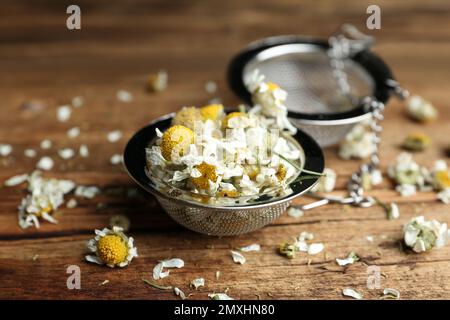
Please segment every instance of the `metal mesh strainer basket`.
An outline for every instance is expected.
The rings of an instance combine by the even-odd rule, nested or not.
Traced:
[[[350,58],[343,61],[343,71],[346,76],[348,91],[343,92],[335,76],[336,70],[332,66],[328,52],[330,47],[327,41],[295,36],[279,36],[265,39],[252,44],[231,60],[228,72],[228,77],[231,88],[247,103],[251,103],[251,95],[245,84],[255,70],[259,70],[268,80],[277,84],[289,94],[286,102],[289,112],[289,117],[294,124],[308,133],[323,147],[336,144],[342,140],[355,124],[371,117],[370,113],[361,102],[364,97],[372,96],[384,104],[388,99],[392,88],[388,84],[392,76],[390,70],[378,57],[366,50],[361,51]]]
[[[136,133],[129,141],[124,152],[124,165],[132,179],[143,188],[155,196],[158,201],[168,214],[176,221],[187,228],[200,233],[219,236],[225,236],[238,235],[256,230],[270,223],[284,212],[294,198],[306,192],[316,184],[318,177],[310,178],[307,173],[301,172],[297,179],[290,184],[291,193],[279,197],[271,198],[264,195],[256,201],[246,204],[239,204],[224,206],[215,206],[187,200],[179,197],[175,192],[161,192],[154,182],[146,172],[146,157],[145,150],[156,137],[155,129],[165,130],[170,126],[173,114],[156,120]],[[324,157],[321,149],[315,141],[308,135],[299,130],[293,137],[303,150],[303,168],[310,171],[323,172],[324,166]]]

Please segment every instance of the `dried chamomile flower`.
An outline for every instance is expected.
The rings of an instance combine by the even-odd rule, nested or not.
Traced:
[[[404,243],[414,251],[418,253],[430,250],[434,248],[441,248],[447,243],[450,237],[450,233],[447,228],[447,224],[438,222],[437,220],[426,221],[422,215],[409,220],[411,221],[405,225],[403,230],[404,234]]]
[[[337,258],[336,261],[337,262],[339,266],[344,266],[355,263],[356,262],[360,260],[359,256],[354,252],[353,251],[348,254],[347,258],[343,259],[341,259]]]
[[[252,112],[260,112],[265,116],[274,118],[279,128],[288,130],[291,134],[295,134],[297,130],[295,126],[292,125],[288,119],[287,114],[286,100],[287,98],[287,92],[279,87],[278,85],[272,82],[264,82],[265,76],[259,73],[259,70],[255,70],[248,80],[246,84],[249,90],[252,94],[252,99],[255,105],[255,106]]]
[[[380,298],[382,299],[391,300],[399,300],[400,298],[400,293],[398,290],[390,288],[385,288],[383,291],[383,296]]]
[[[168,74],[165,70],[161,70],[157,72],[149,75],[148,78],[147,83],[147,87],[148,91],[153,92],[159,92],[163,91],[167,88],[168,84]]]
[[[410,153],[403,152],[396,158],[396,162],[388,166],[388,173],[389,177],[393,179],[399,185],[403,187],[404,185],[405,190],[399,189],[398,191],[403,195],[410,194],[414,194],[417,186],[422,187],[425,183],[425,173],[424,169],[415,162],[412,157]]]
[[[240,253],[236,251],[231,250],[230,252],[234,262],[240,264],[244,264],[246,262],[246,258]]]
[[[414,120],[421,122],[428,122],[433,120],[437,118],[438,113],[434,106],[429,102],[425,100],[419,96],[411,96],[407,101],[407,114]]]
[[[163,157],[167,160],[172,160],[177,157],[184,155],[188,150],[190,145],[194,143],[194,132],[190,129],[182,125],[174,125],[165,131],[161,139],[161,144],[160,146]]]
[[[116,266],[120,267],[124,267],[130,264],[133,258],[138,256],[136,247],[134,247],[134,240],[132,237],[128,237],[123,233],[123,229],[119,227],[113,227],[112,230],[105,228],[102,230],[95,230],[96,237],[88,241],[87,246],[89,251],[96,255],[87,255],[85,259],[89,262],[96,263],[100,265],[106,264],[107,266],[112,268]]]
[[[349,159],[353,158],[358,159],[362,159],[367,157],[373,153],[376,150],[375,137],[374,133],[372,132],[366,124],[356,124],[352,129],[345,137],[344,141],[340,145],[339,152],[339,156],[344,159]]]
[[[324,175],[319,178],[317,183],[311,190],[314,192],[332,192],[335,186],[336,180],[337,175],[335,171],[329,168],[325,168],[324,171]]]
[[[109,226],[111,227],[115,227],[113,226],[119,227],[123,229],[123,231],[127,232],[129,230],[130,226],[130,221],[127,216],[120,214],[116,214],[111,217],[109,221]]]
[[[204,162],[201,163],[201,164],[196,167],[200,174],[200,176],[191,179],[192,183],[199,189],[201,189],[205,190],[209,189],[210,184],[210,180],[212,182],[216,182],[217,180],[216,167],[213,165],[208,164]]]
[[[182,259],[176,258],[172,258],[174,259],[170,259],[159,261],[159,263],[154,267],[153,272],[153,278],[156,280],[164,278],[168,276],[169,276],[169,270],[167,271],[163,271],[164,268],[180,268],[184,267],[184,262]]]
[[[235,300],[227,295],[228,294],[222,293],[211,293],[213,294],[208,294],[208,297],[212,300]]]
[[[435,162],[434,166],[431,171],[431,183],[434,189],[439,191],[444,190],[448,188],[450,188],[450,171],[445,161],[443,160],[439,160]]]
[[[190,287],[195,289],[196,291],[199,287],[204,286],[205,286],[205,279],[203,278],[199,278],[192,280],[190,283]]]
[[[312,240],[314,237],[312,233],[306,232],[302,232],[293,244],[285,242],[280,245],[278,250],[280,254],[285,256],[289,258],[295,258],[295,252],[305,252],[310,255],[314,255],[319,253],[323,251],[324,247],[323,243],[317,243],[307,244],[305,240]]]
[[[426,149],[431,143],[431,139],[426,135],[422,133],[412,133],[407,136],[402,144],[403,148],[409,151],[422,151]]]
[[[52,223],[57,223],[52,214],[64,201],[64,195],[68,193],[74,189],[75,183],[69,180],[45,179],[41,177],[40,172],[34,171],[28,178],[28,189],[29,193],[22,201],[19,207],[18,216],[20,227],[24,229],[33,226],[39,229],[39,219],[42,219]]]
[[[295,245],[287,242],[282,242],[284,243],[281,243],[278,249],[278,251],[281,255],[285,256],[290,259],[296,258],[295,257],[295,253],[298,251]]]
[[[359,300],[363,298],[363,295],[355,290],[350,288],[345,288],[344,290],[343,288],[342,294],[345,296],[351,297],[355,299]]]
[[[224,115],[224,108],[222,104],[209,104],[211,105],[207,105],[200,108],[200,113],[202,117],[203,120],[214,120],[212,121],[220,120]]]
[[[195,130],[196,123],[202,121],[202,116],[200,110],[197,108],[192,106],[190,107],[184,107],[179,111],[176,114],[172,121],[172,125],[175,126],[179,126],[186,127],[192,130]]]

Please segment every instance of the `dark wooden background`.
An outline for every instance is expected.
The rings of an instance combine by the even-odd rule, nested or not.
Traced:
[[[135,187],[122,168],[108,163],[112,154],[121,152],[128,138],[139,128],[152,119],[186,105],[201,105],[212,98],[219,97],[230,106],[239,102],[228,89],[224,77],[229,58],[249,42],[264,37],[282,34],[303,34],[326,38],[343,23],[352,23],[364,30],[367,4],[379,4],[382,9],[382,30],[371,32],[377,39],[376,51],[391,66],[397,77],[406,87],[432,101],[440,111],[440,120],[424,127],[408,120],[400,103],[392,100],[387,108],[381,153],[383,169],[400,151],[398,146],[408,132],[421,131],[433,137],[433,147],[415,157],[419,162],[428,165],[445,156],[443,150],[449,143],[450,2],[446,1],[235,1],[110,1],[75,1],[82,9],[82,31],[70,31],[65,28],[66,8],[72,1],[19,1],[0,2],[0,143],[10,143],[15,148],[10,156],[0,159],[0,183],[15,174],[31,172],[37,160],[23,157],[23,149],[31,147],[38,150],[38,157],[50,154],[56,161],[55,168],[46,176],[70,178],[80,184],[94,184],[106,189],[102,194],[91,200],[79,200],[79,206],[73,209],[61,208],[57,216],[61,223],[55,225],[44,223],[40,229],[21,230],[17,223],[17,207],[24,194],[23,187],[0,188],[0,298],[57,299],[115,298],[174,299],[174,294],[149,287],[140,278],[151,278],[153,266],[162,258],[177,257],[185,259],[186,267],[172,272],[161,284],[177,286],[196,299],[206,299],[209,292],[222,292],[228,288],[228,295],[238,299],[340,299],[342,288],[351,287],[360,291],[369,299],[378,299],[384,287],[397,288],[405,299],[432,298],[450,298],[450,247],[419,255],[403,252],[399,247],[402,225],[412,217],[420,214],[449,223],[450,208],[435,200],[434,193],[421,193],[411,198],[399,198],[388,179],[372,193],[387,201],[397,201],[400,205],[401,219],[389,222],[380,208],[360,209],[332,205],[315,210],[298,219],[285,215],[266,228],[250,234],[231,238],[217,238],[195,234],[177,225],[145,195],[137,199],[126,197],[119,188]],[[112,269],[84,263],[85,241],[92,237],[94,229],[106,226],[110,217],[119,213],[129,216],[140,256],[126,269]],[[290,261],[276,254],[277,245],[303,231],[314,232],[317,241],[324,242],[326,254],[313,255],[309,264],[306,254]],[[383,274],[381,289],[370,290],[366,288],[367,265],[358,263],[344,270],[336,266],[334,258],[346,256],[349,251],[355,251],[369,263],[379,265]],[[327,165],[339,171],[338,188],[342,193],[349,175],[358,165],[358,161],[342,161],[337,158],[335,147],[326,150]],[[147,74],[166,68],[170,79],[168,90],[154,96],[144,91]],[[85,103],[66,124],[58,122],[55,115],[57,106],[69,103],[73,96],[84,96]],[[228,249],[257,242],[262,245],[262,251],[246,254],[248,262],[243,266],[232,263]],[[77,147],[85,142],[91,150],[90,158],[58,159],[57,150],[62,147]],[[68,290],[66,268],[74,264],[81,267],[81,290]],[[124,88],[133,94],[135,100],[129,104],[116,100],[116,91]],[[125,136],[116,144],[107,143],[106,132],[121,129]],[[188,289],[189,282],[196,277],[205,277],[206,287],[194,292]],[[47,106],[41,111],[24,110],[21,106],[28,101],[37,101]],[[66,136],[66,129],[79,125],[82,130],[81,136],[71,141]],[[218,94],[209,94],[204,89],[205,83],[211,80],[218,83]],[[53,149],[46,151],[38,149],[40,141],[46,138],[54,140]],[[376,240],[371,244],[364,239],[372,234]],[[221,270],[221,277],[217,280],[214,273]]]

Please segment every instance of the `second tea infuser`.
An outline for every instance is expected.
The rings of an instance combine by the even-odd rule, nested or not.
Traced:
[[[295,125],[313,136],[322,147],[339,143],[356,124],[369,120],[373,136],[374,150],[370,157],[370,162],[361,166],[357,172],[353,173],[348,184],[348,198],[312,195],[321,200],[300,207],[305,211],[330,202],[347,203],[365,207],[372,206],[375,202],[372,198],[364,196],[363,181],[364,175],[373,173],[379,167],[378,147],[385,104],[393,94],[402,99],[410,95],[396,81],[387,65],[378,57],[369,51],[374,39],[361,33],[353,26],[347,24],[342,26],[340,31],[332,36],[326,41],[309,37],[291,36],[281,36],[264,39],[253,43],[232,59],[228,71],[228,81],[234,92],[246,102],[251,103],[252,96],[246,84],[257,69],[268,81],[276,83],[288,93],[286,104],[289,118]]]

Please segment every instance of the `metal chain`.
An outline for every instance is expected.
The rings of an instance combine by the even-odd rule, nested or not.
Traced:
[[[350,101],[354,102],[354,98],[351,97],[350,88],[345,70],[345,60],[349,58],[356,53],[367,48],[373,42],[367,37],[362,36],[355,28],[347,26],[340,34],[329,37],[330,50],[328,52],[330,59],[330,64],[333,70],[333,74],[343,95],[347,97]],[[364,197],[363,179],[365,175],[372,174],[374,170],[378,169],[380,161],[379,159],[378,148],[380,141],[380,134],[382,130],[380,123],[383,120],[384,104],[378,101],[375,97],[367,96],[362,101],[363,106],[371,113],[370,128],[373,134],[373,143],[374,149],[370,157],[370,163],[361,165],[358,171],[353,173],[347,186],[348,193],[355,205],[368,206],[373,202],[371,198]],[[347,37],[345,33],[349,31],[354,35],[356,34],[359,38],[353,39]]]
[[[379,168],[380,161],[379,156],[379,144],[381,140],[380,137],[382,130],[380,123],[384,118],[383,114],[385,105],[373,97],[365,97],[363,100],[363,104],[371,114],[370,127],[372,131],[373,135],[372,141],[374,149],[370,157],[370,163],[364,164],[360,166],[359,170],[353,173],[347,186],[347,188],[349,195],[353,200],[355,204],[360,204],[373,202],[372,198],[364,197],[363,179],[366,174],[370,175]]]
[[[326,196],[322,196],[311,194],[311,196],[319,198],[320,200],[306,205],[298,206],[303,210],[308,210],[332,202],[356,205],[362,207],[369,207],[377,203],[373,198],[364,196],[364,188],[363,183],[366,175],[371,175],[374,171],[379,169],[380,162],[379,153],[380,135],[382,131],[381,122],[384,118],[384,104],[372,96],[366,96],[362,100],[352,96],[345,68],[345,61],[360,51],[369,49],[373,41],[372,37],[365,35],[360,32],[352,25],[344,25],[339,33],[330,37],[328,54],[331,66],[340,91],[352,104],[361,103],[371,115],[369,126],[373,134],[373,150],[370,156],[370,161],[360,166],[358,170],[352,174],[347,186],[348,198]],[[409,92],[401,87],[397,81],[392,79],[387,79],[386,84],[399,99],[403,100],[409,97]]]

